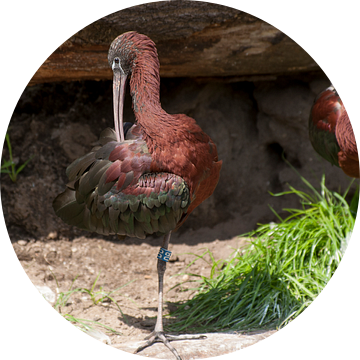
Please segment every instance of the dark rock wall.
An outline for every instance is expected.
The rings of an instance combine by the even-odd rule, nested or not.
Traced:
[[[165,1],[144,4],[119,11],[104,17],[82,29],[61,45],[42,65],[31,80],[29,84],[57,81],[92,80],[103,80],[113,78],[107,59],[108,47],[115,37],[127,31],[136,31],[150,37],[156,44],[161,65],[160,72],[161,77],[214,77],[235,76],[245,78],[319,70],[318,64],[307,53],[290,38],[273,26],[253,16],[239,10],[210,3],[195,1]]]

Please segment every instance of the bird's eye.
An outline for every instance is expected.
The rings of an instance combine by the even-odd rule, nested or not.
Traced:
[[[117,69],[121,69],[121,65],[120,58],[118,57],[114,57],[112,64],[112,69],[114,72],[115,68]]]

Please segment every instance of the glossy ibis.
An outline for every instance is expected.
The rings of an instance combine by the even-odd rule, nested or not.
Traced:
[[[358,152],[354,134],[349,117],[340,97],[334,87],[330,86],[321,92],[316,98],[311,110],[309,122],[309,134],[310,140],[314,148],[321,156],[332,164],[341,168],[345,174],[351,177],[359,178],[359,165]]]
[[[168,249],[171,232],[179,227],[196,207],[212,194],[218,182],[222,162],[218,160],[217,148],[209,136],[203,132],[193,119],[183,114],[170,115],[161,108],[159,92],[160,88],[159,62],[156,48],[154,42],[146,36],[133,32],[128,32],[119,36],[112,42],[108,54],[108,62],[113,71],[113,97],[115,130],[105,129],[100,136],[99,143],[87,154],[71,163],[66,171],[69,181],[66,190],[54,199],[53,206],[56,213],[65,223],[87,230],[106,235],[111,234],[141,238],[154,234],[165,236],[159,253],[157,265],[159,286],[158,291],[158,315],[154,331],[148,336],[145,344],[137,349],[138,352],[157,341],[163,342],[173,353],[177,359],[182,359],[169,341],[182,339],[199,338],[199,336],[172,336],[164,334],[162,317],[163,301],[163,278],[170,253]],[[123,123],[123,108],[126,83],[130,79],[130,91],[136,124]]]

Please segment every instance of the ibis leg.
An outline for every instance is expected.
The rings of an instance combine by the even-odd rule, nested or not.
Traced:
[[[139,347],[134,353],[135,354],[150,346],[156,342],[161,342],[173,353],[177,360],[182,360],[175,348],[171,345],[170,341],[177,340],[200,339],[207,337],[203,335],[184,335],[174,336],[165,334],[163,328],[163,281],[164,275],[166,268],[166,262],[162,260],[158,259],[157,265],[158,275],[158,310],[157,319],[154,331],[144,339],[146,340],[145,344]],[[170,231],[169,233],[165,235],[164,240],[162,246],[163,249],[168,249],[171,233]]]

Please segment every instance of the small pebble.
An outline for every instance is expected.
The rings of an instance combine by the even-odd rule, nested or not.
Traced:
[[[182,278],[183,283],[184,282],[189,280],[189,275],[185,274]]]
[[[22,246],[25,246],[27,243],[27,241],[25,240],[19,240],[17,243]]]
[[[56,239],[58,235],[56,231],[52,232],[50,232],[47,237],[47,238],[52,240]]]

